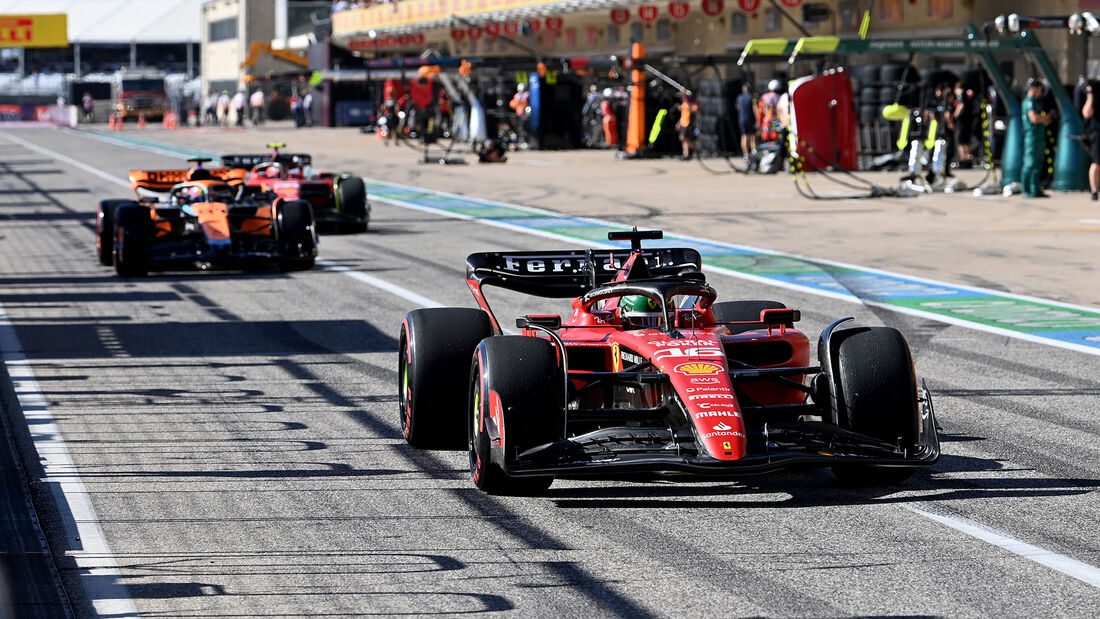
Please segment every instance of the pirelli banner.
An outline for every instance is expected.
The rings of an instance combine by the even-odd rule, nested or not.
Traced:
[[[483,13],[513,10],[556,4],[561,4],[561,0],[401,0],[397,2],[382,3],[366,8],[338,12],[333,15],[333,36],[349,36],[367,31],[416,24],[422,22],[436,22],[449,19],[453,16],[467,17]]]
[[[0,48],[14,47],[33,48],[56,47],[67,47],[69,43],[67,36],[67,14],[38,14],[36,15],[0,15]]]

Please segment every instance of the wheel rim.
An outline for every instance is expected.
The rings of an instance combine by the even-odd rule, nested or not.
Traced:
[[[475,370],[471,382],[472,399],[470,401],[471,408],[469,416],[470,420],[468,427],[468,448],[471,477],[476,483],[480,474],[479,467],[480,460],[478,450],[478,446],[480,426],[480,383],[480,370]]]
[[[403,436],[408,437],[411,424],[410,411],[411,392],[409,386],[409,363],[406,351],[406,342],[403,337],[400,346],[400,357],[399,366],[400,370],[399,395],[399,400],[401,424],[402,432]]]

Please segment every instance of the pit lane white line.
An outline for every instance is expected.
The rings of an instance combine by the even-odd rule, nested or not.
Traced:
[[[926,503],[899,504],[906,509],[956,530],[1062,573],[1097,588],[1100,588],[1100,568],[1085,563],[1021,540],[980,523],[961,516],[945,514],[937,511],[931,511]]]
[[[31,142],[5,132],[0,132],[4,138],[19,145],[39,153],[50,157],[110,182],[129,188],[130,186],[128,180],[124,180],[64,155],[41,147]]]
[[[912,504],[900,504],[905,509],[1034,562],[1065,574],[1100,589],[1100,568],[1076,560],[1066,556],[1026,542],[984,524],[959,516],[946,515],[929,510],[920,502]],[[356,280],[424,307],[441,307],[441,304],[391,282],[320,259],[318,264],[330,270],[340,272]],[[395,203],[399,207],[445,215],[458,219],[468,219],[477,223],[534,235],[568,241],[576,245],[578,240],[497,222],[482,221],[411,204]],[[68,163],[73,160],[43,148],[34,146],[35,151]],[[129,187],[129,183],[98,171],[96,175]],[[89,166],[73,161],[81,170]],[[131,148],[142,149],[139,145],[126,145]],[[395,201],[381,200],[390,203]]]
[[[67,551],[81,570],[80,581],[86,595],[99,615],[117,617],[137,617],[137,610],[127,589],[120,581],[121,573],[97,519],[90,496],[82,482],[62,436],[40,390],[30,362],[4,308],[0,304],[0,356],[7,369],[25,421],[31,429],[32,441],[41,460],[47,484],[59,506],[68,506],[72,518],[71,522],[63,518],[68,543],[79,543],[81,550]],[[129,187],[129,183],[102,171],[9,134],[2,133],[8,140],[109,181]]]
[[[443,307],[444,305],[436,301],[429,299],[410,290],[368,274],[354,270],[344,266],[324,260],[317,260],[316,264],[328,270],[338,272],[358,281],[387,292],[411,302],[420,307],[430,308],[437,307]]]
[[[121,573],[97,519],[89,493],[83,484],[54,418],[39,387],[30,362],[4,308],[0,304],[0,350],[24,419],[31,431],[32,440],[43,467],[46,482],[59,506],[68,506],[72,521],[62,517],[67,543],[79,545],[80,549],[67,551],[80,571],[80,581],[87,597],[99,615],[115,617],[137,617],[137,610],[126,588],[121,582]]]

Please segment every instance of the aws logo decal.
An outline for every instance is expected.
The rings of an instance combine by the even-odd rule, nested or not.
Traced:
[[[711,375],[717,375],[723,371],[723,367],[715,363],[703,362],[689,362],[682,363],[674,367],[674,371],[688,376]]]

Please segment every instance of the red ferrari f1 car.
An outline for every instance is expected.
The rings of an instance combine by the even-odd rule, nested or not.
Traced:
[[[883,327],[842,327],[850,317],[831,323],[818,338],[816,364],[811,364],[811,343],[794,325],[800,312],[773,301],[716,301],[716,291],[705,282],[699,252],[686,248],[641,248],[642,240],[662,238],[661,231],[610,232],[610,240],[630,240],[631,250],[608,250],[474,253],[467,258],[467,282],[480,308],[421,308],[405,316],[400,335],[399,365],[400,419],[404,436],[413,447],[468,448],[473,483],[490,494],[537,494],[546,491],[555,477],[688,475],[733,478],[799,466],[829,466],[841,481],[857,484],[891,484],[905,481],[917,467],[935,464],[941,451],[928,389],[918,386],[909,347],[899,331]],[[557,315],[519,316],[520,335],[504,335],[482,291],[488,284],[543,297],[574,297],[571,315],[564,321]]]
[[[287,200],[305,200],[311,204],[318,224],[328,229],[334,229],[346,232],[364,232],[368,229],[370,210],[365,184],[361,178],[354,175],[312,171],[312,157],[307,154],[281,153],[280,149],[286,146],[282,143],[269,143],[272,153],[260,154],[229,154],[221,156],[224,167],[231,169],[242,169],[248,171],[243,181],[247,187],[269,190]]]
[[[113,265],[120,276],[139,276],[151,270],[199,269],[245,267],[273,264],[284,270],[306,270],[313,267],[317,253],[317,240],[311,204],[302,200],[287,200],[273,193],[248,188],[243,184],[244,170],[206,169],[201,166],[209,159],[190,159],[196,166],[186,170],[131,171],[129,178],[138,200],[103,200],[98,204],[96,222],[98,260],[105,266]]]

